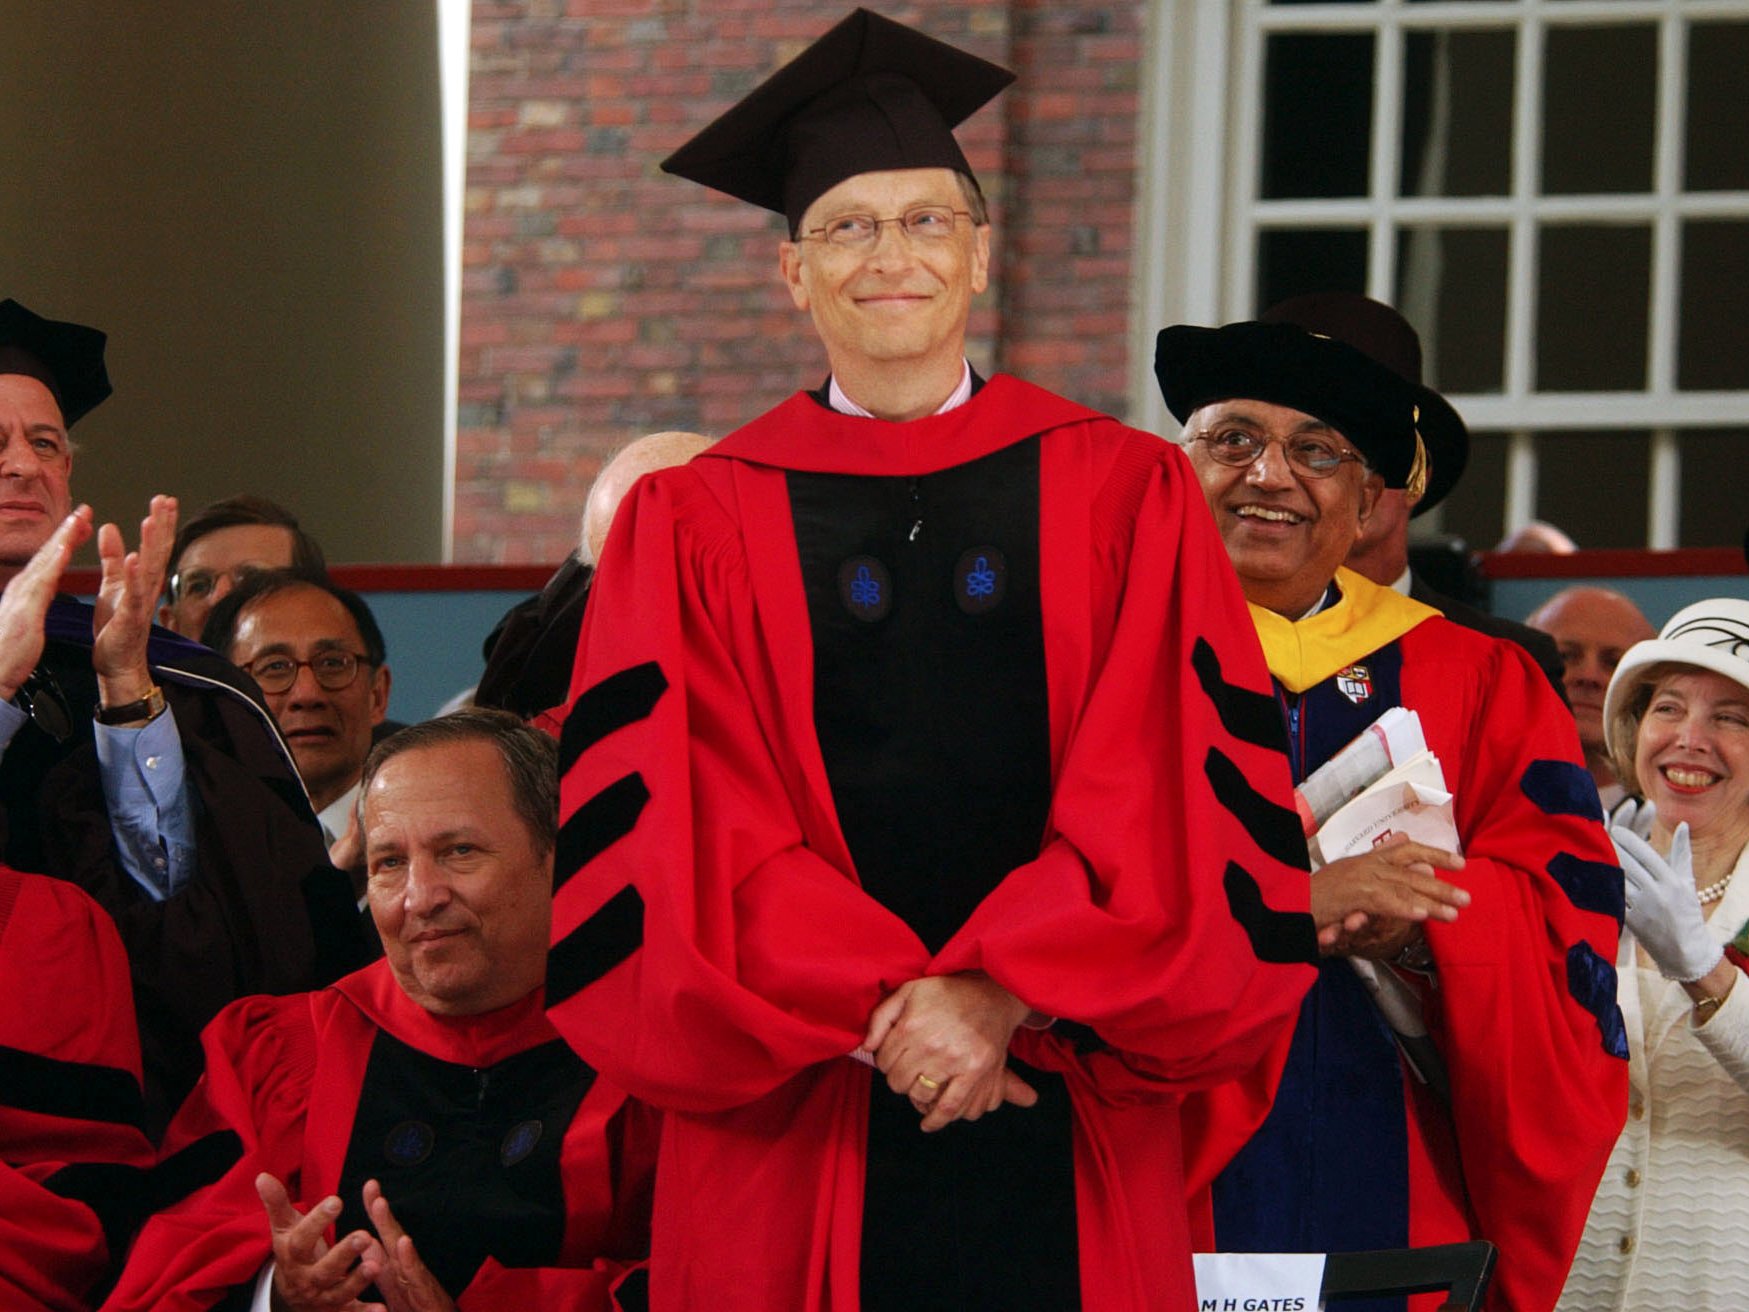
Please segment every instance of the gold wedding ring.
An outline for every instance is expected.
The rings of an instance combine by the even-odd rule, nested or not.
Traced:
[[[925,1075],[919,1074],[916,1078],[916,1083],[920,1084],[927,1090],[931,1092],[938,1091],[941,1086],[939,1082]]]

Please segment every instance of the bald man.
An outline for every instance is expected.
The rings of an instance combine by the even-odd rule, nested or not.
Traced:
[[[475,705],[497,707],[534,721],[566,698],[589,584],[618,507],[633,485],[646,474],[685,463],[713,441],[697,433],[665,430],[632,440],[602,466],[586,500],[579,548],[566,559],[539,595],[516,603],[485,641],[486,667],[474,696]]]
[[[1507,534],[1494,549],[1496,553],[1571,554],[1579,549],[1573,539],[1561,529],[1543,521],[1531,521]]]
[[[646,435],[627,444],[601,468],[588,496],[582,522],[582,543],[580,553],[583,563],[592,567],[598,562],[618,507],[636,482],[645,475],[663,469],[684,464],[712,443],[712,439],[696,433],[680,431],[665,431]]]
[[[1602,713],[1606,689],[1621,657],[1634,643],[1655,638],[1657,630],[1638,607],[1620,591],[1583,585],[1559,591],[1526,619],[1529,626],[1552,635],[1563,661],[1565,690],[1572,707],[1588,765],[1606,811],[1614,807],[1625,794],[1616,776],[1605,745]]]

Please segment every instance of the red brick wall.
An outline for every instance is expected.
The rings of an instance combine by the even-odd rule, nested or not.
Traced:
[[[775,271],[782,220],[658,171],[661,159],[849,9],[791,0],[553,0],[476,0],[473,15],[454,557],[457,561],[555,562],[573,545],[584,496],[604,453],[640,433],[675,427],[720,435],[825,374],[825,360],[806,317],[793,309]],[[881,11],[1017,70],[1021,80],[961,131],[961,141],[991,200],[995,225],[993,288],[974,309],[970,353],[978,367],[1008,369],[1104,410],[1124,407],[1141,0],[1097,4],[1035,0],[928,0]]]

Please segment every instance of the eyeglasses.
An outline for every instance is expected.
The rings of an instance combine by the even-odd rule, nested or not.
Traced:
[[[71,732],[72,724],[65,696],[50,672],[42,666],[37,666],[15,692],[16,698],[20,706],[39,729],[58,742],[64,742]]]
[[[877,243],[882,225],[896,224],[907,237],[916,242],[932,242],[950,237],[954,232],[956,218],[972,218],[969,212],[942,205],[917,205],[897,216],[881,218],[868,214],[846,214],[833,217],[826,225],[802,233],[800,240],[821,240],[838,247],[850,249],[866,249]]]
[[[1329,478],[1345,462],[1352,461],[1365,466],[1364,457],[1327,439],[1309,435],[1297,435],[1288,437],[1264,436],[1242,429],[1220,429],[1193,434],[1190,441],[1203,443],[1210,456],[1219,463],[1233,468],[1247,468],[1256,462],[1271,443],[1279,443],[1289,466],[1298,475],[1315,479]]]
[[[264,656],[244,667],[265,694],[281,694],[292,687],[301,668],[308,667],[320,687],[328,691],[340,691],[352,685],[356,678],[361,664],[371,664],[370,658],[339,649],[320,652],[307,662],[282,655]]]
[[[272,571],[267,567],[245,564],[228,571],[215,572],[206,570],[196,570],[185,573],[179,572],[170,579],[169,589],[172,601],[192,600],[203,600],[212,596],[220,580],[228,577],[233,588],[240,587],[252,578]]]

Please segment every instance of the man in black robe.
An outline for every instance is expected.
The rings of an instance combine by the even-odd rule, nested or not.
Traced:
[[[151,624],[177,519],[174,498],[154,497],[135,553],[126,551],[119,528],[105,524],[97,535],[103,576],[94,606],[52,592],[72,548],[91,535],[91,511],[71,504],[69,428],[112,391],[103,358],[105,334],[84,326],[45,319],[10,300],[0,302],[0,582],[11,588],[41,551],[53,554],[52,568],[0,633],[0,819],[5,863],[78,882],[114,918],[128,950],[140,1023],[149,1125],[159,1128],[199,1072],[198,1030],[227,1000],[250,993],[291,991],[334,978],[360,960],[363,945],[345,878],[328,865],[307,797],[252,683],[210,652]]]

